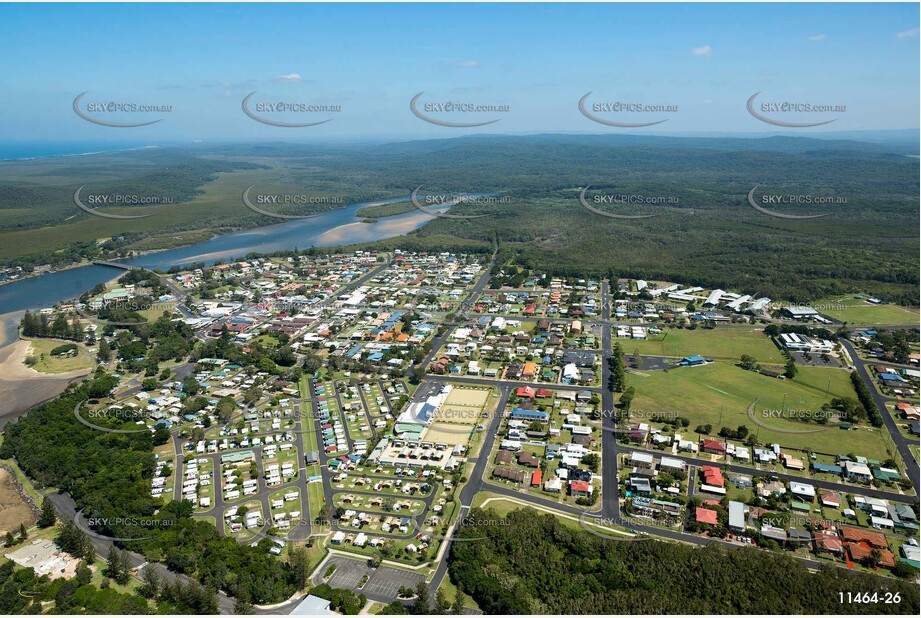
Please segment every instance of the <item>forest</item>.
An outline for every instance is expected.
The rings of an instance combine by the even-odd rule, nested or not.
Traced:
[[[497,242],[501,260],[563,276],[615,276],[717,287],[801,303],[840,293],[868,293],[900,304],[916,304],[919,295],[918,166],[904,145],[798,137],[734,138],[679,138],[589,135],[539,135],[523,137],[486,136],[383,144],[319,145],[273,143],[164,148],[152,153],[133,154],[123,165],[115,154],[105,160],[110,168],[126,171],[111,186],[130,187],[133,183],[193,201],[181,204],[174,217],[152,217],[136,227],[120,225],[126,233],[161,234],[168,230],[220,229],[277,223],[276,219],[255,214],[240,204],[238,191],[254,183],[258,190],[339,196],[345,201],[403,197],[418,186],[422,194],[497,193],[508,200],[453,206],[451,214],[485,216],[473,219],[437,218],[413,233],[374,244],[383,249],[489,251]],[[821,218],[802,220],[779,219],[754,210],[746,197],[756,184],[760,195],[804,195],[839,200],[832,204],[770,206],[781,214],[822,214]],[[0,210],[14,206],[22,192],[39,191],[44,179],[25,165],[0,171]],[[579,194],[587,188],[588,201],[611,194],[639,196],[654,203],[599,205],[600,211],[654,216],[643,219],[613,219],[584,209]],[[0,220],[0,229],[60,222],[74,214],[72,206],[57,199],[41,219]],[[100,169],[93,157],[64,174],[68,192]],[[60,249],[66,255],[99,253],[89,238],[71,238],[71,247],[48,251],[43,260],[58,260]],[[402,209],[400,204],[374,210],[382,216]],[[211,201],[197,199],[211,192]]]
[[[791,557],[748,548],[698,547],[686,544],[651,540],[639,542],[616,542],[561,523],[555,517],[526,508],[499,517],[495,512],[473,509],[468,517],[475,524],[460,529],[460,538],[487,537],[484,541],[454,543],[451,547],[449,573],[452,582],[471,596],[485,614],[684,614],[918,614],[919,592],[916,583],[851,572],[829,565],[812,574],[803,563]],[[899,592],[900,604],[841,604],[838,592]]]
[[[0,458],[15,457],[23,471],[40,487],[55,487],[69,494],[86,517],[91,517],[99,523],[97,532],[116,538],[149,538],[122,543],[126,549],[142,553],[149,560],[165,563],[172,571],[195,578],[204,586],[243,598],[252,603],[279,603],[295,592],[298,576],[295,571],[269,554],[265,546],[250,547],[220,535],[212,523],[191,518],[192,506],[188,501],[163,504],[149,495],[154,463],[151,435],[146,433],[115,434],[101,432],[80,423],[74,415],[75,406],[82,401],[107,394],[113,385],[111,377],[100,371],[92,379],[71,387],[59,398],[33,409],[28,415],[5,427],[5,438],[0,450]],[[130,523],[143,521],[143,528]]]

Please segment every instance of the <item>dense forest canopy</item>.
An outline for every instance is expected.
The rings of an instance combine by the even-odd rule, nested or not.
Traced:
[[[149,560],[163,562],[174,572],[190,576],[210,588],[246,598],[255,603],[281,602],[296,591],[295,572],[267,552],[272,540],[264,537],[258,547],[243,545],[228,537],[221,537],[212,523],[191,518],[192,504],[187,501],[163,503],[150,495],[151,480],[155,463],[151,433],[120,434],[101,432],[80,423],[74,413],[75,406],[82,401],[107,394],[113,385],[110,376],[99,372],[93,379],[71,387],[59,398],[33,409],[28,415],[4,427],[5,438],[0,451],[0,458],[15,457],[23,471],[41,487],[55,487],[69,493],[85,516],[95,519],[99,533],[118,539],[144,538],[122,544],[128,549],[143,553]],[[113,421],[112,427],[137,427],[131,423]]]
[[[881,613],[918,614],[920,593],[915,583],[850,572],[832,566],[811,574],[803,563],[787,556],[746,548],[701,547],[661,541],[616,542],[564,525],[553,516],[522,508],[500,518],[493,510],[472,509],[468,519],[476,525],[462,528],[460,538],[487,537],[481,541],[452,543],[449,572],[452,582],[469,594],[485,614],[643,614],[668,613],[690,615],[721,614],[818,614]],[[869,591],[900,593],[901,604],[841,604],[838,593],[860,593]]]

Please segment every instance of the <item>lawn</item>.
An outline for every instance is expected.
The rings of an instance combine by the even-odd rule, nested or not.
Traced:
[[[74,342],[54,339],[34,339],[30,341],[31,349],[28,355],[36,358],[36,363],[31,367],[37,371],[45,373],[61,373],[92,368],[93,360],[83,344],[77,344],[76,356],[51,356],[51,350],[59,346]]]
[[[171,313],[175,310],[176,302],[155,302],[150,308],[138,311],[139,314],[148,322],[154,322],[162,316],[165,311]]]
[[[325,504],[325,498],[323,488],[323,484],[320,482],[311,482],[307,484],[308,497],[308,501],[310,512],[309,516],[312,521],[317,520],[319,517],[322,506]]]
[[[774,364],[783,364],[785,360],[781,352],[761,330],[742,328],[727,328],[705,329],[699,328],[694,330],[682,329],[664,329],[662,333],[645,340],[638,340],[615,338],[620,344],[625,354],[632,354],[636,349],[642,354],[680,357],[698,354],[710,358],[737,361],[744,353],[753,356],[759,363]]]
[[[747,411],[750,404],[757,399],[754,410],[757,418],[765,425],[781,429],[805,431],[819,429],[818,425],[782,417],[791,410],[818,412],[824,403],[835,397],[848,396],[856,398],[845,370],[825,368],[801,368],[795,380],[782,380],[743,370],[726,362],[716,362],[710,365],[628,375],[628,384],[637,390],[632,409],[646,418],[653,414],[675,415],[690,418],[689,434],[697,425],[712,424],[714,433],[724,426],[733,428],[744,425],[757,434],[760,444],[777,443],[788,447],[834,454],[852,453],[878,459],[888,458],[881,430],[862,428],[855,431],[843,431],[831,423],[826,430],[810,433],[786,433],[759,426],[748,417]],[[780,417],[762,415],[764,410],[781,411]]]
[[[917,324],[919,320],[919,307],[907,307],[889,304],[875,305],[865,301],[856,299],[851,294],[839,297],[827,299],[816,302],[817,307],[822,313],[838,320],[845,321],[852,325],[884,325]]]

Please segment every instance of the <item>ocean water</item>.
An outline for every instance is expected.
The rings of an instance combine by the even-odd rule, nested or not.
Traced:
[[[79,141],[0,141],[0,161],[9,160],[21,160],[61,156],[72,156],[84,154],[129,150],[154,146],[170,145],[158,143],[118,140],[81,140]]]

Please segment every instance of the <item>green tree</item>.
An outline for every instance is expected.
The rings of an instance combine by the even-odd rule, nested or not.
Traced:
[[[44,497],[41,508],[40,515],[36,523],[39,528],[47,528],[53,526],[57,520],[57,514],[54,505],[48,497]]]

